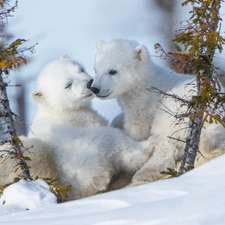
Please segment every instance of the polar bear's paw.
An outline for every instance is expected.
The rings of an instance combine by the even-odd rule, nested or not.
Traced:
[[[161,179],[164,175],[161,174],[157,171],[153,170],[149,168],[147,168],[142,170],[141,170],[135,173],[132,179],[132,184],[144,182],[151,182]]]
[[[111,180],[111,177],[109,173],[105,172],[101,174],[102,175],[94,176],[92,177],[92,181],[91,186],[96,190],[98,191],[96,192],[102,192],[106,190]]]
[[[92,174],[92,176],[88,176],[92,173],[88,172],[88,175],[86,177],[84,173],[78,175],[82,175],[80,177],[78,176],[74,176],[77,178],[74,180],[73,181],[71,193],[68,199],[69,200],[75,199],[79,199],[97,194],[104,192],[107,188],[111,180],[110,177],[109,173],[106,172],[108,171],[98,171],[100,172],[98,176],[98,174]]]

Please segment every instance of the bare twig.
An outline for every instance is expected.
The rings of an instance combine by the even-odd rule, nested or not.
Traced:
[[[177,100],[187,105],[191,102],[190,101],[180,97],[174,93],[171,94],[167,92],[165,92],[155,87],[151,87],[146,89],[148,90],[148,91],[160,94],[165,97],[169,97],[175,100]]]

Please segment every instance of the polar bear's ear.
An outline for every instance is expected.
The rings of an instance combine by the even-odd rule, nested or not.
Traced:
[[[72,59],[66,54],[62,56],[61,55],[60,59]]]
[[[39,103],[43,102],[44,98],[42,91],[38,90],[34,90],[36,91],[32,91],[30,96],[33,101],[34,99],[34,101]]]
[[[140,45],[136,47],[135,50],[136,55],[139,60],[142,60],[148,57],[148,51],[146,47],[142,45]]]
[[[105,42],[102,40],[100,40],[96,42],[96,47],[98,51],[101,47],[102,47]]]

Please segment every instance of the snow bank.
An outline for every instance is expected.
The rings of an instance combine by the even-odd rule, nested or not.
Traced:
[[[4,212],[15,212],[23,210],[30,210],[45,207],[43,206],[48,206],[57,203],[56,196],[52,193],[49,190],[49,186],[46,182],[42,180],[30,181],[24,180],[20,180],[20,181],[7,187],[4,191],[2,196],[0,198],[0,209],[1,213],[0,214]]]
[[[2,211],[6,205],[0,207],[0,225],[47,225],[51,224],[58,225],[72,225],[76,224],[81,225],[174,225],[225,225],[225,181],[224,177],[225,173],[225,154],[201,166],[178,178],[168,179],[133,187],[110,192],[75,201],[55,205],[53,200],[49,199],[50,206],[46,206],[48,202],[47,198],[44,198],[46,191],[41,198],[34,198],[42,192],[34,193],[26,189],[27,185],[23,186],[21,191],[17,192],[20,196],[24,191],[24,201],[30,201],[29,206],[23,202],[16,204],[16,200],[12,201],[12,207],[22,205],[26,208],[33,204],[39,207],[43,204],[46,208],[13,213],[7,212],[3,213]],[[19,197],[13,192],[19,188],[15,188],[15,190],[10,190],[8,195]],[[45,184],[43,189],[46,190]],[[45,203],[41,202],[45,199]]]

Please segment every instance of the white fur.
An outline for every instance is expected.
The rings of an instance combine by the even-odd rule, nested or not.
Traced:
[[[155,87],[163,91],[189,99],[191,94],[190,89],[196,84],[188,85],[184,85],[193,82],[194,77],[187,75],[180,75],[169,69],[158,66],[154,64],[149,55],[147,48],[133,41],[123,40],[114,40],[109,42],[102,42],[98,46],[98,50],[95,59],[95,67],[96,75],[92,84],[91,89],[99,98],[104,99],[117,98],[124,114],[124,124],[123,129],[128,135],[137,140],[145,140],[150,136],[151,147],[154,151],[153,155],[145,166],[141,170],[137,172],[133,178],[133,182],[146,181],[153,181],[163,177],[159,172],[167,169],[167,167],[174,168],[177,161],[183,156],[184,143],[172,140],[167,137],[172,136],[176,138],[184,139],[187,134],[182,124],[175,126],[173,117],[161,110],[163,109],[168,111],[168,109],[175,113],[178,108],[183,113],[187,109],[169,98],[163,98],[160,94],[150,91],[151,87]],[[200,145],[200,151],[205,152],[217,149],[224,145],[225,137],[224,127],[215,124],[204,130],[203,128]],[[110,76],[109,70],[117,70],[116,74]],[[120,115],[114,123],[119,128],[118,121],[122,119]],[[95,93],[93,88],[97,88],[100,93]]]
[[[107,121],[91,108],[91,101],[93,98],[90,89],[87,88],[87,83],[92,79],[85,71],[84,67],[79,63],[74,61],[67,56],[65,56],[48,64],[41,72],[38,77],[37,84],[37,89],[31,93],[31,98],[38,103],[38,108],[31,125],[31,130],[29,135],[32,135],[32,132],[41,132],[44,124],[49,123],[67,124],[84,127],[85,126],[107,126]],[[72,85],[67,88],[66,87],[70,84]]]
[[[76,128],[72,126],[54,124],[49,124],[50,134],[43,134],[38,137],[47,142],[51,148],[53,157],[57,166],[60,184],[63,185],[72,184],[72,190],[69,195],[69,199],[76,199],[96,194],[107,190],[114,177],[123,172],[125,172],[127,176],[132,177],[135,172],[139,170],[150,157],[151,151],[148,147],[149,146],[148,141],[138,142],[125,135],[123,132],[117,129],[109,127]]]
[[[130,178],[144,165],[152,152],[148,147],[148,141],[138,142],[125,135],[122,131],[109,127],[100,127],[106,124],[105,120],[96,113],[90,106],[90,101],[94,97],[90,96],[90,91],[87,87],[87,83],[91,78],[83,72],[80,72],[80,65],[71,61],[68,57],[66,57],[49,64],[41,73],[38,79],[37,86],[37,91],[33,92],[33,97],[38,103],[38,108],[32,124],[29,136],[38,138],[48,145],[51,150],[52,157],[56,165],[59,179],[61,185],[72,184],[72,190],[69,195],[69,199],[76,199],[92,195],[110,189],[110,185],[119,174],[124,173]],[[69,90],[65,88],[72,80],[73,84]]]
[[[43,134],[46,135],[55,131],[50,131],[49,124],[63,124],[77,127],[106,126],[108,122],[90,107],[93,96],[87,87],[87,83],[92,79],[85,71],[84,67],[67,56],[65,56],[50,63],[43,69],[38,77],[36,90],[31,93],[31,98],[38,103],[38,108],[32,123],[31,128],[29,133],[29,137],[20,137],[25,147],[35,146],[31,149],[24,152],[24,155],[29,157],[33,160],[28,162],[28,164],[31,168],[31,174],[34,179],[37,176],[41,178],[50,178],[54,179],[58,178],[56,166],[49,147],[42,139],[37,138]],[[18,162],[10,157],[5,160],[6,154],[2,155],[4,151],[0,153],[2,157],[0,167],[0,185],[4,185],[13,181],[13,179],[21,173],[21,170],[15,170],[15,166]],[[0,150],[8,150],[11,145],[3,145]],[[72,84],[69,88],[65,88],[71,83]]]
[[[137,140],[145,140],[151,135],[151,125],[157,108],[159,103],[158,101],[160,97],[158,94],[149,91],[148,89],[154,86],[159,87],[161,90],[166,91],[173,87],[177,83],[179,79],[182,79],[181,76],[174,73],[170,70],[156,66],[152,61],[148,54],[146,47],[142,46],[135,42],[122,40],[116,40],[103,43],[96,55],[95,62],[95,66],[96,74],[92,86],[101,90],[96,96],[102,99],[108,99],[117,97],[119,103],[124,114],[124,129],[127,134]],[[109,75],[108,72],[112,69],[117,70],[117,75]],[[167,82],[163,81],[167,78]]]

